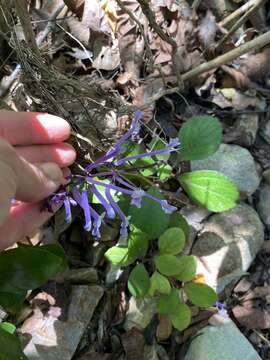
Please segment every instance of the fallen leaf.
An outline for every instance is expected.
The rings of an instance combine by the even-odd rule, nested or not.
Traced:
[[[82,17],[84,8],[84,4],[85,0],[63,0],[66,5],[70,11],[77,15],[80,19]]]
[[[164,315],[159,315],[159,323],[157,327],[156,332],[157,341],[160,342],[167,340],[170,336],[172,332],[172,323],[169,317]]]
[[[251,300],[247,301],[244,301],[243,304],[245,306],[236,305],[232,310],[234,316],[241,325],[244,326],[249,329],[268,329],[270,326],[270,309],[260,310],[262,309],[256,308],[255,309],[254,302]]]

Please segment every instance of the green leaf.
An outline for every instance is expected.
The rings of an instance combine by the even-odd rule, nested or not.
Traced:
[[[130,257],[135,259],[139,259],[143,258],[146,254],[148,249],[149,241],[150,238],[148,234],[142,232],[134,227],[132,231],[129,233],[128,240],[128,248]]]
[[[157,175],[161,181],[165,181],[171,176],[172,172],[172,168],[171,166],[167,164],[162,164],[164,165],[160,165],[157,172]]]
[[[67,258],[65,254],[65,252],[63,248],[58,242],[42,246],[38,248],[44,250],[45,250],[55,255],[61,259],[62,259],[61,269],[58,271],[63,271],[68,267],[68,263]]]
[[[0,328],[0,360],[27,360],[26,356],[23,354],[22,347],[20,341],[18,337]]]
[[[217,295],[213,289],[207,285],[206,284],[196,283],[191,283],[193,282],[185,284],[184,289],[185,292],[189,300],[195,305],[202,307],[208,307],[213,305],[217,300]]]
[[[179,155],[182,161],[202,159],[207,157],[213,154],[217,151],[219,146],[221,142],[222,134],[222,128],[219,120],[213,117],[209,116],[194,116],[184,124],[181,128],[178,136],[181,144]]]
[[[155,271],[151,277],[150,280],[150,288],[148,293],[150,296],[154,296],[156,291],[157,292],[163,294],[169,294],[171,291],[171,287],[169,282],[167,278],[164,276]]]
[[[154,151],[162,149],[166,146],[166,142],[165,142],[158,138],[152,138],[154,139],[150,142],[148,147],[150,151]],[[153,157],[159,160],[163,160],[167,161],[170,157],[171,154],[170,153],[167,153],[163,154],[158,154]]]
[[[169,318],[170,318],[174,327],[175,328],[180,331],[182,331],[187,328],[190,324],[191,320],[191,311],[189,307],[185,304],[183,303],[179,303],[176,310],[173,314],[169,314]]]
[[[161,254],[170,254],[175,255],[182,251],[185,245],[185,235],[183,230],[179,228],[174,227],[168,229],[159,237],[158,244],[159,249]]]
[[[60,257],[42,247],[23,246],[0,253],[0,288],[2,292],[7,292],[17,290],[27,290],[36,288],[44,284],[49,279],[63,269],[63,259]]]
[[[106,251],[105,256],[113,265],[123,266],[127,266],[131,264],[136,259],[131,257],[127,246],[114,246],[112,247]]]
[[[129,215],[131,216],[130,223],[135,225],[139,229],[143,232],[148,234],[151,239],[157,238],[167,229],[169,221],[169,215],[165,213],[160,205],[154,201],[145,197],[141,201],[141,209],[134,206],[130,206]],[[146,192],[160,199],[164,199],[160,193],[156,188],[152,188]]]
[[[186,240],[189,236],[189,226],[185,218],[178,212],[174,212],[170,215],[169,226],[167,227],[171,228],[172,227],[176,227],[180,228],[184,231],[186,238]]]
[[[8,332],[8,333],[13,334],[14,334],[14,333],[16,330],[16,326],[14,324],[7,322],[1,322],[0,325],[0,329],[1,329]]]
[[[193,201],[213,212],[220,212],[231,209],[235,206],[238,199],[239,195],[238,191],[236,187],[230,179],[222,174],[216,171],[208,171],[201,170],[182,174],[179,179],[181,185]]]
[[[173,288],[172,289],[170,293],[171,294],[160,296],[160,299],[158,300],[157,307],[159,314],[160,314],[164,315],[177,313],[177,310],[180,303],[179,295],[177,290]]]
[[[4,307],[14,312],[18,311],[22,304],[27,290],[34,289],[42,285],[59,272],[64,270],[66,267],[66,262],[63,257],[62,249],[59,245],[53,244],[54,245],[41,247],[23,246],[0,253],[0,304]]]
[[[143,264],[137,264],[131,272],[129,276],[128,283],[128,288],[130,292],[133,296],[138,298],[141,297],[145,296],[148,292],[150,287],[150,280],[149,275],[145,268]]]
[[[196,259],[194,256],[181,256],[179,259],[179,263],[181,264],[180,269],[179,273],[174,277],[180,281],[184,282],[191,281],[194,277],[196,273],[197,264]]]
[[[166,254],[165,255],[155,256],[154,259],[155,264],[160,273],[167,276],[173,276],[178,274],[181,269],[181,264],[179,263],[179,259],[174,256],[175,255]]]

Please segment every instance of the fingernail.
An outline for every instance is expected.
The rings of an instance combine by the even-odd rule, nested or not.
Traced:
[[[53,163],[46,163],[39,165],[39,167],[42,170],[46,177],[55,183],[60,185],[63,181],[63,174],[60,168],[57,164]]]

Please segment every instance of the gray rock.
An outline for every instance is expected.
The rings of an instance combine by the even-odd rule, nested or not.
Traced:
[[[264,240],[264,232],[263,225],[258,215],[253,208],[245,204],[241,204],[233,209],[219,214],[212,215],[205,225],[194,245],[192,253],[197,256],[198,262],[198,273],[203,273],[207,283],[215,288],[219,293],[228,284],[233,280],[237,279],[246,272],[262,245]]]
[[[136,299],[132,296],[129,301],[129,308],[127,313],[124,325],[124,327],[126,331],[130,330],[134,327],[139,328],[137,329],[141,330],[145,329],[150,322],[157,310],[156,307],[156,302],[154,298]]]
[[[250,343],[230,319],[225,319],[215,323],[216,327],[210,325],[199,331],[192,341],[185,357],[185,360],[251,360],[262,360]]]
[[[240,133],[241,134],[240,138],[240,142],[238,142],[239,145],[246,146],[251,146],[254,142],[257,134],[259,122],[259,115],[256,113],[251,113],[247,114],[241,114],[237,120],[234,124],[234,129]]]
[[[257,205],[257,209],[260,216],[264,223],[267,227],[270,227],[270,185],[269,185],[266,183],[265,183],[261,186],[259,196],[259,201]]]
[[[66,320],[60,320],[63,309],[55,306],[50,306],[48,312],[44,314],[41,309],[36,308],[32,317],[26,320],[21,329],[21,333],[25,335],[30,335],[31,339],[24,348],[25,355],[31,360],[37,359],[42,360],[71,360],[85,330],[92,317],[94,311],[104,292],[102,287],[94,286],[81,285],[79,286],[72,286],[71,298]]]
[[[123,269],[119,266],[114,265],[110,263],[109,263],[107,267],[106,273],[106,277],[105,282],[106,286],[110,286],[114,285],[117,280],[119,279],[123,272]]]
[[[64,272],[60,274],[55,277],[55,280],[60,281],[69,281],[72,283],[97,283],[98,281],[98,276],[97,271],[95,268],[87,267],[88,268],[71,269]]]
[[[247,196],[253,193],[258,187],[260,182],[260,178],[257,172],[255,162],[253,158],[248,150],[237,145],[221,144],[217,152],[213,155],[205,159],[192,161],[191,164],[192,170],[214,170],[219,171],[230,178],[235,184],[243,195]]]
[[[264,125],[261,130],[260,133],[261,135],[268,144],[270,144],[270,120],[268,120]]]

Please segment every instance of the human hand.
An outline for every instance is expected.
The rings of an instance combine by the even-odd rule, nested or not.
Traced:
[[[53,214],[46,211],[41,211],[42,200],[57,190],[61,184],[65,183],[64,177],[67,173],[67,167],[73,163],[76,157],[75,150],[69,145],[61,142],[68,138],[70,134],[70,125],[63,119],[49,114],[33,113],[20,113],[5,111],[0,111],[0,250],[10,246],[24,237],[31,234]],[[16,203],[12,206],[12,199],[17,199]]]

